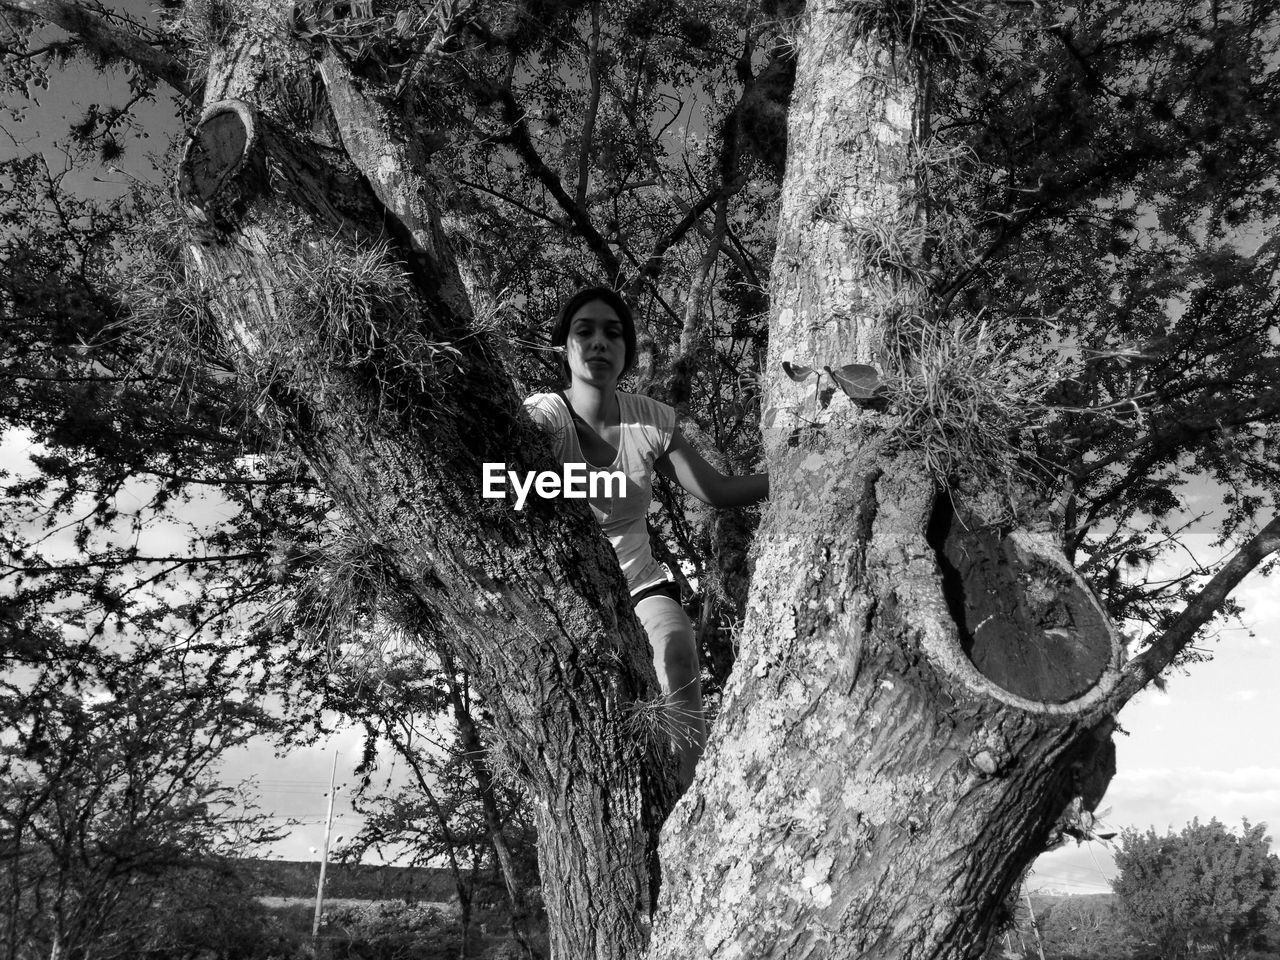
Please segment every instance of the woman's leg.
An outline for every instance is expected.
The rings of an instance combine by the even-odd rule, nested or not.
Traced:
[[[636,612],[653,649],[655,669],[664,694],[669,694],[668,717],[675,731],[675,738],[680,754],[680,781],[683,790],[692,780],[695,767],[705,744],[706,732],[700,683],[700,674],[693,627],[679,603],[667,596],[653,595],[641,600],[636,606]]]

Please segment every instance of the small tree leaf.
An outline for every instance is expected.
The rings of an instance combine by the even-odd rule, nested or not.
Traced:
[[[794,365],[787,361],[783,361],[782,364],[784,370],[790,379],[798,383],[804,382],[815,374],[816,372],[813,368],[800,365]]]
[[[835,371],[829,367],[824,368],[845,394],[855,400],[869,400],[884,393],[878,371],[872,366],[861,364],[847,364]]]

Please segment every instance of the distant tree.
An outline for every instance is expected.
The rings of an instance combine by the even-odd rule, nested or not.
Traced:
[[[1114,895],[1073,895],[1059,898],[1042,910],[1040,924],[1047,955],[1056,958],[1079,960],[1119,960],[1130,955],[1136,943],[1127,929],[1119,902]]]
[[[183,956],[200,946],[228,956],[237,934],[251,930],[255,903],[244,888],[239,895],[227,859],[276,838],[238,790],[215,781],[215,767],[225,753],[262,729],[261,715],[199,682],[179,684],[172,674],[140,661],[100,657],[95,673],[100,685],[91,691],[71,678],[40,674],[23,686],[13,671],[0,681],[0,726],[7,731],[0,750],[0,951],[5,960]]]
[[[512,932],[525,957],[536,957],[528,888],[538,883],[535,832],[524,797],[509,776],[500,778],[491,769],[482,732],[484,722],[467,680],[444,650],[437,658],[414,651],[386,660],[343,691],[335,689],[327,705],[363,723],[366,733],[365,757],[360,769],[363,777],[355,805],[365,819],[360,831],[346,846],[341,856],[358,860],[370,849],[415,865],[445,864],[451,872],[458,903],[465,951],[474,908],[505,898],[511,908]],[[372,788],[374,764],[388,749],[407,770],[410,784],[394,792]]]
[[[1215,819],[1204,825],[1195,819],[1179,833],[1160,836],[1153,832],[1124,831],[1116,858],[1119,875],[1112,885],[1122,904],[1128,925],[1135,935],[1154,944],[1166,960],[1207,953],[1218,958],[1234,958],[1263,945],[1266,928],[1280,917],[1280,858],[1269,852],[1270,838],[1264,835],[1265,825],[1252,826],[1245,820],[1238,836]]]
[[[275,914],[258,900],[251,876],[246,875],[237,859],[219,859],[190,864],[159,875],[148,891],[156,895],[147,911],[130,919],[134,945],[131,953],[121,953],[137,960],[283,960],[304,956],[299,937],[290,934]],[[95,948],[85,960],[103,955]]]

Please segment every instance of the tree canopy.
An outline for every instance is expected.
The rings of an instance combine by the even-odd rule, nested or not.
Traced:
[[[167,84],[192,123],[170,192],[141,189],[110,205],[70,194],[38,153],[4,161],[4,423],[37,443],[37,477],[12,479],[5,505],[7,634],[34,650],[48,622],[107,643],[108,627],[183,646],[211,672],[298,697],[310,715],[345,698],[328,653],[408,640],[447,651],[481,690],[494,769],[532,793],[547,867],[591,862],[608,881],[552,907],[565,945],[607,940],[621,957],[644,939],[658,884],[655,842],[674,797],[661,752],[630,719],[653,690],[638,633],[610,559],[580,511],[476,509],[473,467],[487,457],[534,464],[546,453],[517,412],[518,395],[554,381],[545,323],[569,288],[592,279],[619,286],[636,306],[642,344],[637,388],[673,402],[694,439],[739,469],[763,457],[783,483],[754,542],[754,518],[718,518],[664,489],[657,533],[682,576],[697,582],[699,642],[718,686],[733,672],[718,753],[675,828],[692,832],[706,796],[742,799],[731,772],[742,758],[763,837],[792,833],[768,811],[810,802],[768,793],[769,771],[733,752],[775,708],[844,757],[889,748],[882,718],[927,716],[957,767],[913,773],[867,763],[811,802],[866,809],[843,842],[850,850],[934,830],[972,852],[983,840],[924,796],[951,796],[971,768],[1023,798],[1014,845],[971,871],[984,907],[950,912],[946,937],[980,937],[1000,896],[1076,797],[1095,804],[1109,774],[1104,744],[1117,709],[1191,649],[1245,574],[1269,562],[1280,542],[1276,306],[1276,4],[864,2],[819,8],[800,4],[501,2],[342,5],[191,1],[144,17],[66,0],[2,0],[6,96],[18,103],[75,52],[128,72],[135,103]],[[839,816],[813,815],[814,852],[768,861],[809,910],[848,909],[869,945],[934,927],[894,899],[931,881],[907,880],[878,907],[846,901],[857,866],[823,859]],[[1179,545],[1188,483],[1214,483],[1226,508],[1212,520],[1229,554],[1162,580],[1149,571]],[[131,105],[91,108],[72,132],[74,163],[119,159]],[[200,490],[216,491],[221,517],[155,551],[126,535],[160,530]],[[873,365],[884,388],[869,405],[832,372]],[[701,886],[677,870],[663,890],[733,899],[735,875]],[[851,702],[813,711],[834,682],[818,661],[828,649]],[[837,764],[809,742],[815,772],[775,772],[788,791]],[[747,919],[708,909],[729,938],[765,936]],[[1050,776],[1018,781],[1012,759],[1043,751]],[[71,557],[50,559],[49,530],[75,529]],[[732,834],[721,801],[697,829]],[[145,489],[143,507],[122,518],[117,493]],[[603,820],[563,831],[568,809]],[[912,691],[896,711],[875,690]],[[1124,666],[1108,616],[1131,643]]]
[[[1164,629],[1195,591],[1196,576],[1150,583],[1149,563],[1175,547],[1187,482],[1200,476],[1226,491],[1225,535],[1246,530],[1275,488],[1274,242],[1268,237],[1277,197],[1266,166],[1278,119],[1262,45],[1274,14],[1266,4],[1240,4],[1202,17],[1197,7],[1097,3],[1015,20],[1004,50],[986,50],[937,80],[930,164],[951,253],[931,242],[931,282],[956,319],[964,350],[1000,350],[1042,386],[1033,400],[1035,456],[1054,480],[1071,533],[1067,546],[1117,617]],[[441,21],[437,49],[411,62],[433,74],[429,94],[382,73],[432,22],[392,7],[339,28],[300,8],[291,29],[349,55],[363,83],[386,83],[412,106],[408,117],[435,169],[449,172],[446,226],[478,307],[518,375],[531,387],[554,379],[554,364],[532,347],[546,342],[545,323],[568,285],[602,276],[633,294],[646,336],[643,381],[675,401],[729,465],[750,463],[766,305],[794,50],[785,47],[786,19],[742,4],[592,8],[566,4],[528,11],[475,5]],[[46,517],[71,508],[83,491],[93,520],[114,521],[111,494],[132,477],[155,483],[154,499],[134,523],[149,524],[204,486],[231,500],[246,520],[207,537],[205,554],[179,570],[296,566],[325,507],[303,498],[311,482],[296,460],[254,456],[276,447],[227,395],[216,366],[193,369],[173,346],[201,333],[197,306],[180,295],[159,199],[138,194],[106,204],[69,194],[38,152],[6,161],[7,421],[41,444],[40,477],[12,490],[11,510],[50,490]],[[204,27],[195,12],[174,8],[141,34],[151,52],[140,64],[86,36],[10,49],[9,97],[17,105],[67,57],[86,49],[105,63],[124,63],[140,98],[150,96]],[[710,585],[740,581],[742,539],[683,501],[664,522],[670,545]],[[114,157],[128,110],[93,105],[73,130],[82,145]],[[127,550],[99,554],[93,583],[108,612],[122,607],[109,573],[134,567]],[[86,588],[77,570],[53,570],[25,582],[34,602]],[[193,606],[194,623],[263,596],[245,579],[215,607]],[[11,4],[6,15],[15,40],[34,38],[36,8]],[[963,462],[943,422],[933,442],[944,470]],[[112,335],[134,313],[150,334]],[[993,394],[982,417],[1009,417],[1009,407]],[[732,620],[742,583],[715,619]],[[1000,338],[973,339],[984,324]]]
[[[0,887],[5,905],[0,944],[7,957],[131,957],[201,945],[216,948],[254,937],[256,904],[226,861],[245,856],[279,837],[243,788],[219,782],[219,765],[228,752],[271,727],[257,706],[205,685],[200,674],[182,681],[151,658],[82,653],[73,661],[81,677],[12,669],[25,653],[6,648],[6,678],[0,685],[0,717],[7,735],[0,747]],[[231,911],[238,913],[236,929],[222,930]]]
[[[1116,857],[1119,874],[1113,885],[1133,934],[1156,945],[1163,957],[1178,958],[1208,952],[1214,957],[1233,958],[1267,945],[1267,933],[1274,935],[1280,916],[1280,858],[1270,852],[1270,838],[1265,835],[1266,825],[1243,823],[1239,832],[1233,832],[1215,819],[1203,825],[1196,819],[1180,831],[1162,836],[1153,831],[1124,831]]]

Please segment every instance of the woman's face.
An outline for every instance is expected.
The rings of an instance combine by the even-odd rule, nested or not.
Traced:
[[[626,353],[623,322],[613,307],[600,300],[592,300],[579,307],[570,319],[566,348],[566,354],[571,376],[595,386],[616,385],[625,365]]]

